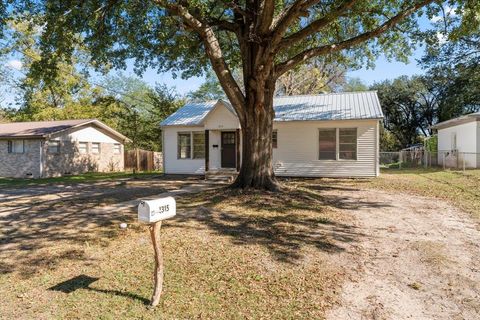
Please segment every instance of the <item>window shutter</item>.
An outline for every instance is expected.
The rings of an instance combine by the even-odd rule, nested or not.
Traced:
[[[12,147],[13,149],[12,143],[13,145],[12,141],[8,141],[8,153],[12,153]]]

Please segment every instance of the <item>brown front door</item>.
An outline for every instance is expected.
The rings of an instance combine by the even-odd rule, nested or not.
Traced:
[[[221,168],[236,168],[236,143],[235,132],[221,132]]]

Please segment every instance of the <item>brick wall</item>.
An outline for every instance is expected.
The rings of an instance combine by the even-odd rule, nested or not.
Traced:
[[[86,172],[101,172],[124,171],[124,165],[123,146],[122,144],[120,154],[114,154],[114,143],[100,143],[100,154],[91,154],[92,146],[92,142],[88,142],[88,148],[89,152],[86,154],[80,154],[78,150],[78,143],[70,141],[60,141],[60,153],[52,153],[48,152],[48,140],[44,147],[45,160],[44,175],[45,177],[58,176],[68,174],[78,174]]]
[[[36,178],[40,177],[40,156],[41,140],[37,139],[30,139],[25,141],[24,153],[8,153],[8,140],[0,140],[0,177],[12,177],[21,178],[32,177]]]

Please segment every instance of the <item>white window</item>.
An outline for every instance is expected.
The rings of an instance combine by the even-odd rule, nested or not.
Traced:
[[[78,150],[80,154],[87,154],[88,152],[88,143],[86,142],[79,142],[78,145]]]
[[[352,160],[357,160],[357,128],[339,128],[339,159]]]
[[[205,157],[205,133],[200,131],[201,132],[193,132],[193,158],[196,159],[204,159]]]
[[[329,128],[327,129],[319,129],[319,160],[336,160],[336,128]]]
[[[273,130],[272,135],[272,146],[273,148],[277,148],[278,146],[278,132],[277,130]]]
[[[323,128],[319,130],[319,160],[357,160],[357,128]]]
[[[92,143],[91,148],[91,153],[94,154],[100,154],[100,143]]]
[[[114,144],[114,154],[121,154],[121,144]]]
[[[60,153],[60,142],[58,141],[49,141],[48,144],[48,153]]]
[[[11,140],[9,141],[8,142],[8,153],[24,153],[25,151],[25,141],[23,140]]]
[[[177,144],[177,158],[180,159],[187,159],[191,158],[191,133],[189,132],[187,133],[178,133]]]

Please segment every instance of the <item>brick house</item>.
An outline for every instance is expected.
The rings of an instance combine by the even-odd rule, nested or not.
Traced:
[[[34,178],[58,176],[88,172],[124,171],[124,143],[129,140],[124,136],[103,123],[95,119],[74,120],[4,123],[0,125],[0,177]]]

